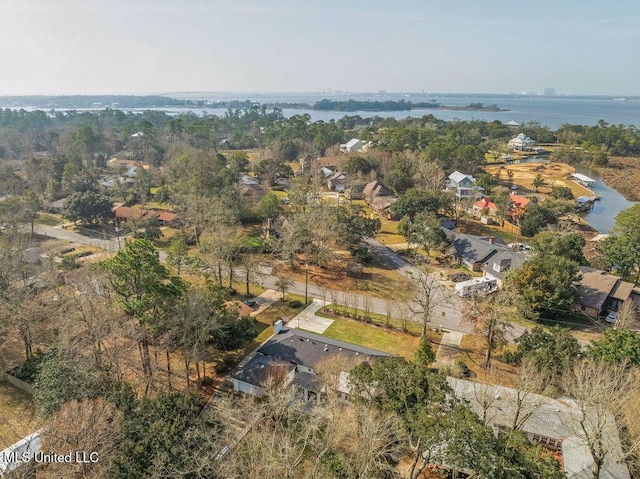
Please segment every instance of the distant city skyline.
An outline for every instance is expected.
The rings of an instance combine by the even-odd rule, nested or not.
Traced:
[[[393,4],[380,0],[324,1],[320,2],[239,0],[55,0],[0,0],[0,95],[111,94],[160,94],[166,92],[216,92],[259,93],[343,91],[348,92],[424,92],[495,94],[530,92],[540,95],[550,87],[559,95],[640,96],[640,67],[636,60],[635,47],[640,41],[640,3],[630,0],[607,2],[591,0],[540,1],[531,3],[496,0],[402,0]]]

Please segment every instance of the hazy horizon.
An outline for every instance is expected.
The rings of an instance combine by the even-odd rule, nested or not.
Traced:
[[[484,1],[406,0],[392,5],[379,0],[341,2],[333,0],[311,5],[291,0],[275,2],[216,0],[186,0],[179,4],[169,0],[0,0],[0,96],[25,95],[216,93],[318,93],[334,91],[373,93],[443,92],[463,94],[505,94],[527,92],[541,94],[545,88],[555,88],[558,95],[640,96],[639,72],[634,47],[640,36],[640,4],[631,0],[604,3],[593,0],[557,2],[542,0],[534,5],[495,0]]]

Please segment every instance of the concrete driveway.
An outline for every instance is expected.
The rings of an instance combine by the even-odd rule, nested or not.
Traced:
[[[287,326],[291,328],[303,329],[314,333],[321,334],[333,323],[333,320],[321,317],[316,315],[317,311],[323,307],[322,301],[315,298],[311,304],[288,322]]]

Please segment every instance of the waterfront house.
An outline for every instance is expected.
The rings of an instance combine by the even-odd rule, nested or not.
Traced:
[[[527,256],[523,253],[508,247],[500,237],[484,237],[467,234],[458,234],[452,241],[453,252],[456,260],[467,268],[472,271],[482,271],[483,275],[496,280],[498,287],[502,287],[504,279],[508,272],[518,268],[526,261]]]
[[[509,209],[508,214],[512,223],[519,224],[520,220],[524,215],[528,206],[532,201],[528,198],[524,197],[511,192],[510,195],[510,205]]]
[[[498,211],[498,207],[493,203],[489,197],[483,196],[480,200],[476,201],[472,207],[472,211],[476,217],[480,217],[487,214],[491,216],[496,216]]]
[[[530,138],[523,133],[521,133],[512,139],[508,143],[508,148],[513,150],[520,151],[527,151],[531,149],[535,141]]]

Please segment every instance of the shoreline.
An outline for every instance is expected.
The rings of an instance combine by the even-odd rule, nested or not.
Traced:
[[[594,168],[600,175],[604,183],[617,191],[629,201],[640,202],[640,158],[632,157],[611,157],[607,167],[598,167]]]

